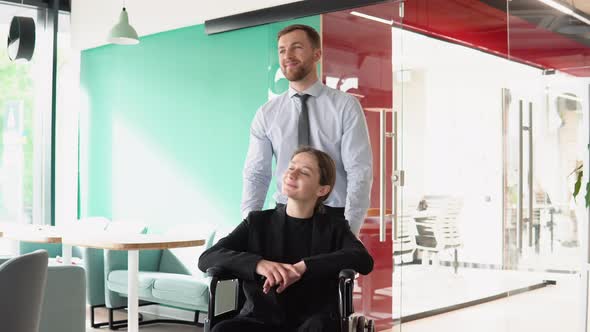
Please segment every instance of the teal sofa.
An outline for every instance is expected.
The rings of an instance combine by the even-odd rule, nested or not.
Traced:
[[[200,253],[212,245],[216,234],[215,230],[199,231],[206,241],[204,246],[199,247],[158,250],[143,250],[139,252],[139,283],[138,296],[140,300],[140,305],[156,304],[194,312],[194,321],[159,319],[148,321],[140,321],[141,325],[153,323],[176,323],[203,326],[198,321],[199,313],[206,313],[208,309],[209,284],[210,280],[206,275],[198,270],[197,264]],[[126,251],[105,250],[104,257],[105,300],[107,308],[112,310],[126,307],[127,303],[128,277],[127,264],[128,260]],[[110,329],[126,325],[125,323],[121,325],[112,321],[112,315],[110,315]]]

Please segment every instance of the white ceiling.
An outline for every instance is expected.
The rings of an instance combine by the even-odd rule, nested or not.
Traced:
[[[203,0],[72,0],[71,11],[71,28],[72,44],[74,48],[82,50],[107,44],[106,37],[110,29],[116,22],[124,4],[128,11],[130,23],[137,31],[140,36],[148,35],[160,32],[203,23],[207,20],[298,1],[294,0],[221,0],[214,1]]]

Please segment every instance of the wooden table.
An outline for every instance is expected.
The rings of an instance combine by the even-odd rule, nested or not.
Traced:
[[[139,301],[138,297],[139,269],[139,251],[144,250],[165,249],[196,246],[204,245],[205,240],[201,239],[195,239],[188,236],[177,236],[146,234],[128,235],[119,235],[113,234],[92,236],[88,235],[82,236],[74,234],[63,234],[62,243],[70,246],[74,245],[84,247],[101,249],[120,250],[128,251],[128,331],[133,332],[138,332],[139,325],[138,316],[138,307]]]
[[[17,241],[39,243],[58,244],[62,243],[63,231],[62,229],[55,226],[27,224],[11,223],[0,223],[0,237],[11,239]],[[63,264],[70,264],[72,259],[72,248],[68,245],[62,245]]]
[[[49,226],[25,225],[20,225],[6,228],[2,228],[3,238],[27,242],[42,243],[61,243],[61,235]]]

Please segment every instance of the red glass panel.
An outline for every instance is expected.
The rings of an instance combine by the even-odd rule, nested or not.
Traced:
[[[359,100],[365,111],[373,153],[374,175],[370,206],[377,209],[379,202],[379,113],[369,109],[392,109],[393,84],[392,57],[402,56],[402,50],[392,48],[392,32],[389,24],[355,16],[350,12],[354,11],[388,21],[394,26],[469,47],[542,68],[553,68],[578,76],[590,76],[590,44],[544,28],[532,23],[515,11],[509,16],[503,6],[493,5],[491,1],[467,0],[405,0],[403,24],[399,16],[398,3],[394,1],[376,5],[322,15],[322,35],[323,45],[322,78],[326,84],[355,95]],[[377,320],[379,329],[389,328],[393,322],[391,318],[392,308],[396,304],[392,294],[393,251],[391,239],[391,226],[387,227],[387,242],[379,242],[378,218],[368,216],[359,236],[375,259],[375,270],[367,277],[361,277],[355,299],[355,309]],[[391,186],[387,186],[386,193],[387,208],[391,209]],[[386,161],[391,160],[391,147],[388,141]],[[387,121],[387,131],[391,131],[391,118],[388,112]],[[391,174],[391,162],[386,164],[386,174]]]
[[[356,96],[365,110],[373,154],[373,183],[371,195],[371,207],[379,207],[379,121],[380,117],[377,109],[392,109],[392,37],[390,25],[352,15],[350,10],[327,14],[322,16],[323,61],[322,60],[323,80],[329,86],[343,90]],[[368,217],[362,227],[360,233],[360,238],[374,258],[375,264],[373,272],[368,276],[359,278],[354,301],[355,310],[362,313],[376,321],[378,331],[392,327],[392,276],[393,268],[392,257],[391,226],[388,227],[387,241],[379,242],[379,230],[378,217]],[[393,18],[394,7],[391,2],[383,5],[359,8],[353,10],[362,13],[372,12],[375,8],[379,8],[380,17],[389,20]],[[391,185],[387,190],[387,202],[391,202]],[[391,131],[391,118],[388,116],[388,131]],[[387,163],[387,174],[391,174],[391,164]],[[389,144],[387,148],[388,153],[387,160],[391,160]]]

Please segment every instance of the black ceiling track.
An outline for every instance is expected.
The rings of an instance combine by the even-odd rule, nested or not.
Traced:
[[[209,35],[245,28],[299,18],[358,7],[389,2],[400,2],[393,0],[306,0],[262,9],[220,18],[205,21],[205,31]]]

